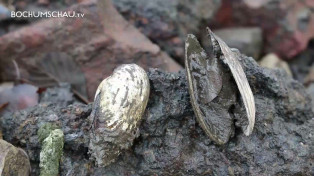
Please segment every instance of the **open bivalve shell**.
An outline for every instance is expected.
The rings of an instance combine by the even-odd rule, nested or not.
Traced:
[[[191,98],[191,102],[198,122],[208,136],[217,144],[226,144],[234,134],[234,121],[232,111],[232,109],[237,102],[236,98],[237,93],[240,92],[247,113],[248,125],[243,133],[246,135],[250,135],[253,129],[255,120],[255,107],[254,98],[246,77],[237,56],[231,50],[222,40],[209,30],[209,34],[213,48],[213,55],[207,55],[205,51],[201,46],[194,35],[188,34],[185,45],[185,65],[187,73],[187,77],[189,86],[189,91]]]

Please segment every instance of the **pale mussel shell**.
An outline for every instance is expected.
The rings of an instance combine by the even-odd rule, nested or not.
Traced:
[[[237,56],[233,54],[229,47],[218,37],[209,30],[209,33],[213,47],[213,51],[211,55],[207,55],[204,49],[203,49],[194,35],[190,34],[187,37],[185,45],[185,64],[192,106],[198,122],[208,136],[216,143],[220,145],[227,143],[234,134],[234,120],[232,112],[232,108],[237,104],[236,94],[240,91],[247,113],[249,123],[244,133],[246,135],[250,135],[253,129],[255,120],[255,109],[254,98],[243,70]]]
[[[89,152],[91,159],[95,160],[96,166],[106,166],[115,161],[122,151],[131,147],[135,138],[139,135],[138,128],[147,104],[150,90],[149,80],[147,74],[142,68],[135,64],[125,64],[115,69],[112,75],[102,81],[97,89],[90,119],[91,119],[92,126],[90,135]]]

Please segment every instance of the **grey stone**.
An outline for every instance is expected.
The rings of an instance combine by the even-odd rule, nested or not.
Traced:
[[[250,56],[256,59],[258,59],[260,55],[262,48],[263,40],[262,35],[262,31],[260,28],[256,27],[251,27],[253,28],[228,28],[216,30],[213,32],[222,39],[228,46],[232,48],[236,48],[241,51],[244,55]]]
[[[292,77],[292,73],[288,64],[286,61],[280,59],[276,54],[272,53],[270,53],[263,57],[259,62],[259,64],[263,67],[273,69],[283,69],[288,75]]]
[[[0,21],[9,19],[10,17],[10,10],[6,7],[0,3]]]
[[[312,83],[307,89],[308,92],[312,100],[312,108],[314,112],[314,83]]]
[[[40,102],[43,103],[54,103],[59,106],[64,107],[75,102],[75,100],[72,92],[71,91],[71,85],[67,83],[62,83],[57,87],[47,88],[40,96]]]
[[[31,168],[29,159],[25,151],[20,148],[15,147],[11,144],[1,139],[0,140],[0,175],[3,176],[29,176]]]
[[[295,79],[301,82],[301,83],[305,83],[309,80],[306,80],[309,75],[309,74],[314,66],[314,40],[310,42],[309,41],[308,48],[305,50],[300,54],[292,59],[289,63],[289,65],[293,74],[294,79]]]

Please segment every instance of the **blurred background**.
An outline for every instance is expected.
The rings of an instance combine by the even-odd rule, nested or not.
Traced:
[[[100,81],[112,73],[113,69],[122,63],[135,63],[146,69],[151,68],[159,68],[171,72],[175,72],[184,68],[184,43],[187,33],[195,34],[205,47],[208,43],[205,27],[209,27],[231,47],[238,48],[242,53],[252,57],[262,66],[272,69],[282,69],[289,75],[303,84],[314,99],[314,0],[185,0],[59,0],[0,0],[0,112],[13,111],[35,105],[40,101],[61,98],[65,104],[73,103],[72,94],[79,101],[87,103],[93,100],[94,93]],[[11,11],[26,11],[39,12],[58,11],[82,13],[85,17],[67,18],[11,18]]]

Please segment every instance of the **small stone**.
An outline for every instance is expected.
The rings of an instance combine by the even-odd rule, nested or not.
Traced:
[[[44,140],[42,145],[42,149],[40,153],[40,176],[58,176],[59,170],[59,164],[61,157],[63,153],[64,139],[64,135],[62,131],[63,130],[57,129],[51,132],[48,137]]]
[[[67,83],[60,83],[59,85],[55,87],[49,88],[43,92],[40,96],[40,102],[43,103],[53,102],[55,104],[59,106],[66,106],[72,104],[75,100],[73,94],[71,90],[71,84]],[[76,85],[78,85],[77,83]]]
[[[312,83],[314,83],[314,65],[313,65],[310,70],[308,75],[305,77],[304,82],[307,86],[308,85]]]
[[[255,1],[249,0],[243,0],[244,3],[250,8],[257,9],[262,7],[270,1],[271,0],[253,0]]]
[[[307,89],[307,91],[309,94],[311,98],[312,102],[312,108],[314,112],[314,83],[312,83]]]
[[[298,29],[303,32],[306,32],[307,29],[310,21],[311,19],[311,13],[310,9],[306,8],[304,8],[300,10],[297,14]]]
[[[214,31],[214,33],[218,36],[231,48],[236,48],[243,53],[256,59],[258,59],[260,55],[262,47],[262,32],[260,28],[256,27],[251,27],[253,28],[230,28],[222,29]]]
[[[10,10],[6,7],[0,3],[0,21],[5,20],[10,18]]]
[[[289,66],[286,62],[282,60],[276,55],[272,53],[268,54],[262,58],[260,62],[259,62],[262,67],[273,69],[278,68],[285,70],[286,73],[290,76],[292,76],[292,73]]]
[[[0,175],[3,176],[29,176],[31,168],[29,158],[25,151],[19,148],[14,147],[13,145],[1,139],[0,140]]]

